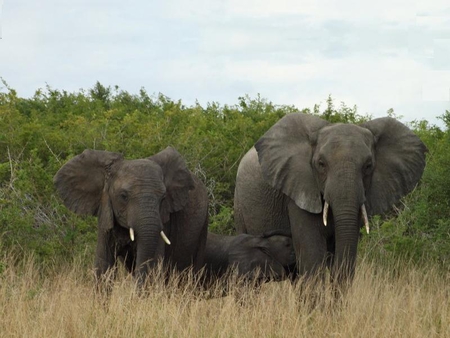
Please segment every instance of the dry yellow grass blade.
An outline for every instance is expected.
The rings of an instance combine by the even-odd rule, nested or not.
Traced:
[[[290,337],[450,337],[450,294],[447,277],[432,267],[428,270],[399,265],[389,268],[382,268],[363,261],[359,264],[354,282],[346,295],[337,301],[328,285],[296,284],[286,282],[265,284],[258,290],[248,287],[231,286],[228,297],[209,297],[197,290],[194,279],[184,276],[184,282],[179,278],[175,278],[167,283],[156,273],[147,292],[138,294],[132,279],[120,270],[108,298],[95,293],[91,273],[75,263],[70,268],[42,273],[31,257],[19,265],[12,258],[4,257],[0,279],[0,336],[5,337]],[[222,288],[218,285],[212,293],[219,294]]]

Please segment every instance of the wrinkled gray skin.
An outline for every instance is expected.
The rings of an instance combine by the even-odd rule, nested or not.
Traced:
[[[146,159],[124,160],[121,154],[106,151],[86,150],[81,154],[73,158],[62,167],[54,177],[54,184],[65,205],[74,212],[81,215],[93,215],[98,217],[98,233],[95,266],[97,277],[103,276],[119,259],[123,261],[128,270],[134,272],[139,281],[143,282],[149,270],[160,259],[180,270],[191,267],[197,270],[203,266],[203,259],[207,233],[208,213],[208,203],[206,187],[188,169],[183,158],[175,149],[169,147],[157,154]],[[162,229],[170,240],[171,245],[166,245],[160,235]],[[135,237],[134,243],[130,238],[129,228],[134,229]]]
[[[359,232],[362,222],[361,205],[365,205],[369,215],[386,213],[402,197],[414,189],[424,170],[426,148],[417,136],[401,123],[391,118],[378,118],[360,125],[342,124],[333,124],[314,116],[298,113],[285,116],[267,131],[248,152],[243,158],[238,169],[234,205],[237,233],[259,234],[272,229],[291,229],[299,273],[310,276],[318,272],[325,264],[330,268],[332,279],[339,284],[351,281],[354,273]],[[325,200],[329,203],[328,226],[324,226],[322,213]]]
[[[276,232],[259,235],[242,234],[234,236],[220,235],[209,232],[207,239],[205,253],[205,272],[208,280],[213,281],[221,277],[227,272],[229,268],[234,268],[238,276],[244,276],[252,280],[266,281],[273,280],[281,280],[287,277],[295,266],[295,254],[290,233],[276,231]]]

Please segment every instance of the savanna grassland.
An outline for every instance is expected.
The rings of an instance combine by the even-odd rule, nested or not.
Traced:
[[[145,294],[137,293],[132,279],[120,269],[109,297],[94,292],[93,262],[96,240],[96,218],[76,216],[65,208],[55,193],[52,182],[53,175],[67,160],[88,148],[121,152],[128,159],[147,157],[171,145],[185,157],[189,167],[207,186],[210,200],[210,230],[220,233],[233,233],[232,203],[236,171],[240,158],[265,131],[285,114],[301,111],[335,122],[359,123],[372,117],[342,103],[337,107],[330,96],[324,107],[317,106],[310,108],[276,105],[262,98],[241,97],[233,107],[216,103],[188,106],[162,95],[149,95],[143,89],[137,94],[96,84],[90,89],[71,93],[50,88],[38,89],[32,98],[22,98],[4,82],[0,97],[0,252],[0,337],[289,337],[450,337],[450,176],[448,172],[450,165],[450,111],[436,112],[445,127],[432,126],[426,121],[406,121],[428,147],[427,165],[420,184],[387,215],[371,219],[371,235],[361,233],[357,271],[354,282],[344,296],[337,301],[330,287],[288,282],[266,284],[258,291],[233,286],[228,297],[201,293],[193,277],[182,283],[174,281],[165,284],[157,273]],[[387,114],[398,117],[391,109]]]
[[[353,285],[344,296],[336,300],[329,286],[318,287],[308,284],[284,282],[265,284],[259,291],[231,280],[233,286],[228,296],[220,297],[220,287],[215,288],[207,295],[200,293],[193,279],[189,280],[180,287],[176,280],[165,284],[158,273],[145,294],[137,292],[131,277],[121,273],[114,283],[110,297],[94,292],[94,281],[89,269],[73,261],[62,269],[50,269],[44,275],[34,259],[28,258],[18,265],[8,262],[2,273],[0,288],[0,325],[3,337],[290,337],[294,336],[307,337],[450,337],[450,293],[448,285],[448,276],[434,268],[419,268],[399,263],[381,268],[367,261],[360,262]]]

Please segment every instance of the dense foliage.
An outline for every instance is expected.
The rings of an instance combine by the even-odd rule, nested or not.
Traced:
[[[300,111],[296,107],[275,105],[260,97],[240,97],[235,106],[221,105],[215,102],[204,105],[186,106],[163,95],[149,96],[143,88],[137,95],[116,88],[105,87],[98,83],[91,89],[71,93],[50,88],[37,90],[33,98],[20,98],[15,91],[4,84],[0,99],[0,232],[1,247],[23,252],[33,251],[42,261],[52,260],[95,248],[96,220],[92,217],[79,217],[67,210],[55,194],[52,179],[57,170],[70,158],[88,148],[120,152],[130,159],[147,157],[169,146],[173,146],[185,157],[190,168],[208,187],[210,199],[210,228],[217,232],[233,232],[232,203],[237,166],[242,156],[264,132],[285,114]],[[374,218],[371,235],[363,237],[363,250],[380,254],[401,254],[419,261],[424,257],[447,265],[450,258],[449,227],[450,176],[446,171],[450,163],[450,154],[447,150],[450,143],[449,132],[430,125],[425,121],[416,121],[411,125],[429,148],[428,164],[421,185],[399,205],[399,210],[386,219]],[[319,106],[302,111],[320,116],[330,121],[357,123],[371,118],[358,114],[356,107],[350,108],[343,104],[336,109],[330,96],[324,110]],[[448,129],[450,125],[450,111],[441,116]]]

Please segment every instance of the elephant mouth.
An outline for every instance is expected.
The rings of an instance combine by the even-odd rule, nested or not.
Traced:
[[[171,243],[167,236],[165,234],[163,230],[161,230],[160,234],[162,238],[167,245],[171,245]],[[134,229],[130,227],[129,230],[130,237],[131,241],[134,241],[135,239],[134,233]]]
[[[367,234],[369,234],[370,230],[370,229],[367,212],[366,209],[365,204],[362,204],[361,207],[361,212],[363,219],[365,227]],[[323,222],[324,226],[327,226],[328,212],[329,208],[329,204],[326,200],[324,203],[323,212]]]

